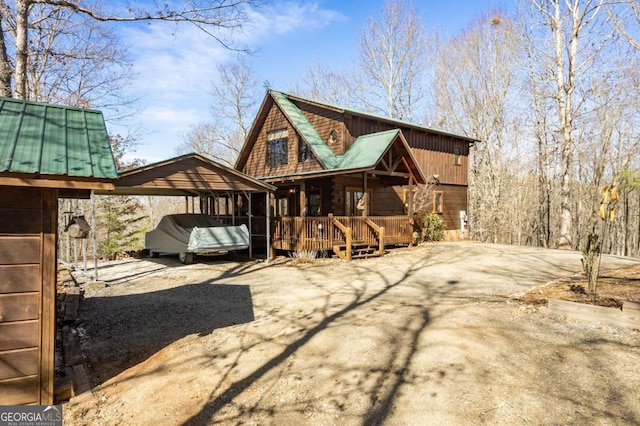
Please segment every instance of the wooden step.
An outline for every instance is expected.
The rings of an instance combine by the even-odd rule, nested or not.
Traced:
[[[364,259],[368,258],[379,257],[383,255],[378,252],[373,252],[375,253],[368,254],[356,255],[352,255],[351,259]]]

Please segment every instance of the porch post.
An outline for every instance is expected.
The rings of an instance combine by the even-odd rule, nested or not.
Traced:
[[[412,217],[413,213],[413,202],[414,190],[413,192],[414,183],[413,176],[409,176],[409,183],[408,200],[408,204],[407,213],[409,217]]]
[[[301,221],[300,236],[297,251],[301,250],[305,250],[306,244],[306,235],[307,231],[306,222],[306,181],[303,180],[300,184],[300,194],[299,198],[300,206]]]
[[[245,193],[248,199],[248,218],[249,240],[249,258],[251,259],[253,258],[253,254],[252,233],[252,200],[251,193]]]
[[[367,217],[369,213],[368,208],[369,210],[369,202],[367,189],[367,172],[363,172],[363,192],[364,206],[362,214],[363,217]]]
[[[303,181],[300,184],[300,193],[299,197],[300,209],[300,216],[305,217],[306,215],[306,183],[307,182]]]
[[[268,263],[270,259],[271,255],[271,246],[270,227],[271,205],[270,192],[267,191],[265,194],[266,216],[266,263]]]

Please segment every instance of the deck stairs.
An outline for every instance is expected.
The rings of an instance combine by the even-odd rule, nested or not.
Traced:
[[[342,259],[346,260],[377,257],[382,256],[384,252],[380,252],[379,247],[371,245],[365,241],[353,241],[351,245],[351,251],[349,254],[347,251],[347,244],[338,244],[333,246],[333,250],[336,256]]]

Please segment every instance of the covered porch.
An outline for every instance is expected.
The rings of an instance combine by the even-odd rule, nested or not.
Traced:
[[[341,157],[342,167],[329,170],[302,172],[294,175],[274,176],[262,179],[276,187],[271,204],[274,219],[272,225],[272,247],[279,250],[296,251],[309,250],[332,251],[339,256],[348,260],[353,257],[383,255],[385,246],[409,244],[413,241],[413,197],[416,184],[425,184],[426,180],[400,133],[390,133],[382,136],[368,137],[367,145],[364,140],[350,152],[351,156]]]

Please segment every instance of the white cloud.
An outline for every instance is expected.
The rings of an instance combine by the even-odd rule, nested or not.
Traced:
[[[226,61],[234,54],[220,45],[217,41],[194,26],[155,23],[118,26],[118,30],[128,45],[138,77],[134,83],[134,95],[140,99],[141,112],[138,116],[144,132],[137,155],[150,160],[168,158],[175,155],[175,146],[182,143],[184,133],[193,125],[210,119],[210,106],[214,101],[210,93],[212,84],[217,78],[217,65]],[[338,12],[322,8],[317,3],[297,2],[290,1],[276,3],[250,12],[249,23],[242,32],[233,33],[234,45],[240,47],[247,45],[254,50],[270,40],[300,31],[316,30],[346,19],[343,15]]]
[[[263,37],[275,34],[280,35],[291,33],[298,30],[315,30],[323,28],[336,22],[346,21],[347,19],[343,14],[337,11],[321,8],[316,2],[303,2],[299,3],[290,1],[288,2],[278,2],[250,13],[250,23],[247,27],[248,34],[247,41],[256,41]]]

